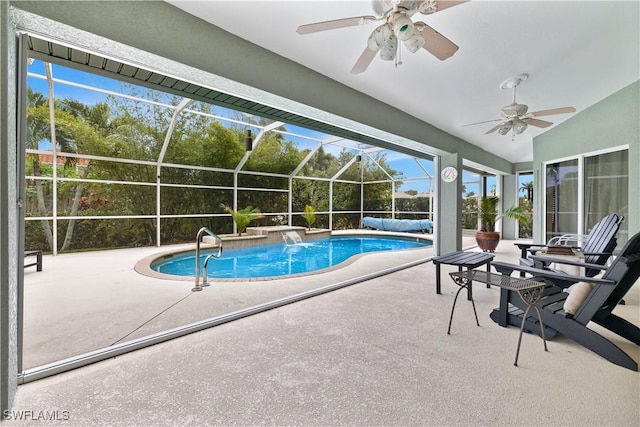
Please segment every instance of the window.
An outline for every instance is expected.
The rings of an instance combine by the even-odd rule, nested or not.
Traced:
[[[518,205],[531,214],[533,213],[534,197],[534,177],[533,172],[520,172],[517,174],[518,178]],[[530,239],[533,235],[532,232],[532,225],[530,221],[529,223],[518,221],[518,232],[517,237]]]

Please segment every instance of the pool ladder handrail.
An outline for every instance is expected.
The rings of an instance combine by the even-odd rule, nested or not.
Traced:
[[[209,286],[207,275],[208,262],[212,257],[219,258],[222,253],[223,241],[218,235],[212,232],[205,227],[202,227],[198,232],[196,238],[195,270],[195,286],[192,290],[192,292],[201,291],[203,287]],[[218,242],[218,252],[216,253],[209,254],[206,258],[203,265],[203,279],[201,284],[200,280],[200,265],[199,261],[200,257],[200,248],[201,240],[204,234],[206,233]]]

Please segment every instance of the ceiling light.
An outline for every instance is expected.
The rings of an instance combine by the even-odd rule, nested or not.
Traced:
[[[377,51],[382,48],[387,41],[392,35],[392,32],[388,24],[383,24],[374,30],[369,37],[367,43],[370,50]]]
[[[498,132],[502,135],[506,135],[511,129],[513,125],[512,121],[508,121],[502,125],[498,130]]]
[[[407,40],[413,36],[414,31],[414,25],[411,19],[406,16],[399,13],[395,13],[393,19],[393,31],[397,38],[403,41]]]
[[[414,53],[424,46],[425,41],[421,33],[418,29],[414,27],[414,31],[412,37],[405,41],[404,42],[405,47],[412,53]]]
[[[515,119],[517,120],[514,120],[514,126],[513,126],[515,134],[518,135],[525,131],[527,129],[528,125],[527,123],[519,119]]]
[[[383,60],[390,61],[394,59],[396,55],[398,43],[398,40],[392,33],[385,43],[380,49],[380,58]]]

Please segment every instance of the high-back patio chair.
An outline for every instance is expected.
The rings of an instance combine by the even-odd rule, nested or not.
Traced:
[[[639,363],[609,340],[587,326],[589,322],[593,322],[640,346],[640,327],[612,313],[613,310],[640,277],[640,233],[636,233],[624,246],[610,267],[591,265],[590,267],[604,271],[602,278],[568,275],[546,270],[493,261],[492,266],[502,274],[511,275],[513,271],[523,271],[533,276],[533,280],[543,281],[548,284],[542,297],[538,302],[547,338],[551,338],[555,333],[559,333],[573,340],[615,364],[637,371]],[[515,292],[502,290],[500,306],[491,313],[491,318],[502,326],[513,325],[520,326],[524,320],[526,330],[541,334],[539,321],[534,312],[526,319],[522,318],[527,306]],[[573,283],[578,287],[569,294],[562,289]]]
[[[616,235],[625,217],[615,214],[610,214],[606,216],[594,226],[588,235],[584,236],[571,234],[556,237],[550,240],[548,244],[544,245],[523,243],[515,243],[522,250],[522,257],[520,260],[520,265],[530,267],[534,267],[534,261],[529,255],[546,250],[553,245],[569,246],[581,252],[584,256],[584,263],[591,264],[604,265],[610,258],[617,245]],[[585,271],[585,276],[592,277],[598,274],[600,270],[596,268],[587,268]],[[540,267],[547,268],[548,264],[541,263]],[[573,245],[580,242],[584,244],[580,247]]]

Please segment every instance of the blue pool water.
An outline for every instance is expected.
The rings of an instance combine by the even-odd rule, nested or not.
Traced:
[[[391,237],[368,237],[334,236],[329,238],[296,244],[288,244],[282,243],[224,250],[220,258],[212,258],[208,265],[208,278],[251,278],[280,276],[312,272],[334,266],[357,254],[378,251],[392,251],[427,247],[431,245],[429,241]],[[168,258],[164,257],[151,263],[151,268],[160,273],[183,276],[195,276],[195,252],[191,251]],[[201,273],[205,258],[210,252],[202,251],[200,259]]]

